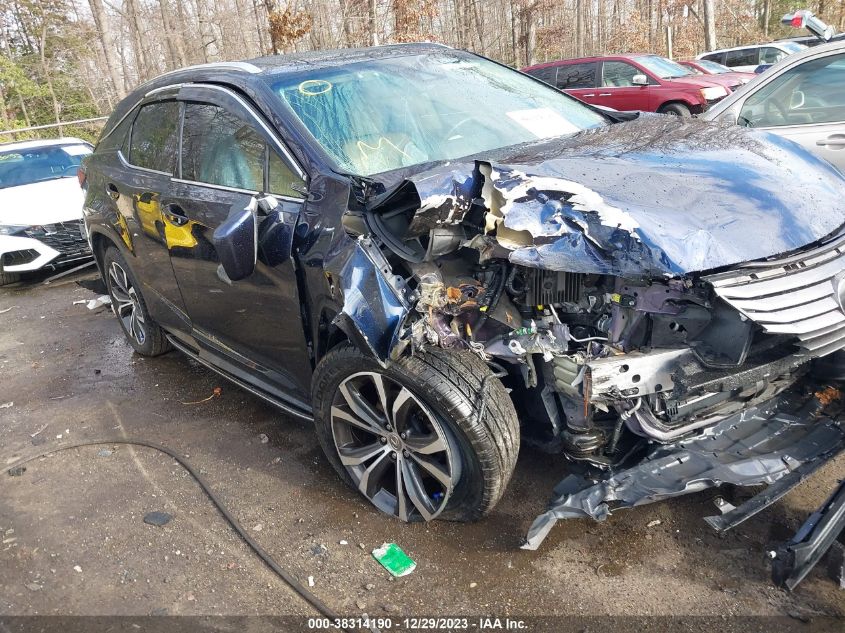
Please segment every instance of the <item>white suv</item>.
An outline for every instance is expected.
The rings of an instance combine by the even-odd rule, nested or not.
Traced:
[[[92,145],[75,137],[55,140],[41,140],[0,144],[0,286],[18,280],[20,272],[34,271],[44,268],[51,269],[90,257],[91,253],[82,221],[83,194],[77,178],[77,172],[82,158],[92,152]]]
[[[773,65],[789,55],[799,52],[807,48],[805,45],[789,41],[780,41],[766,44],[738,47],[708,52],[698,55],[696,59],[712,61],[728,67],[737,72],[754,72],[757,67],[763,65]]]

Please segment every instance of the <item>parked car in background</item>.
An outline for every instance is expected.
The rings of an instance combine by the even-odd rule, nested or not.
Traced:
[[[54,268],[91,257],[82,219],[83,194],[80,190],[77,173],[82,158],[92,152],[92,145],[75,137],[55,140],[40,140],[0,144],[0,285],[11,283],[19,278],[20,273]]]
[[[729,89],[670,60],[656,55],[623,55],[554,61],[523,68],[523,72],[535,77],[589,104],[605,106],[619,110],[637,110],[685,116],[701,113],[728,94]]]
[[[677,62],[697,74],[706,75],[709,81],[718,81],[732,92],[750,81],[754,78],[754,73],[738,72],[731,69],[721,64],[707,60],[684,60]]]
[[[742,72],[754,72],[758,66],[763,65],[775,64],[790,55],[801,51],[807,48],[805,45],[788,41],[779,41],[766,44],[736,47],[707,52],[699,55],[695,59],[711,61],[724,65],[735,71]]]
[[[845,372],[842,261],[845,248],[845,176],[799,147],[761,133],[690,118],[659,116],[622,117],[592,108],[531,77],[480,56],[429,43],[298,54],[208,65],[169,73],[138,88],[115,108],[92,155],[84,161],[85,217],[95,257],[123,332],[137,353],[153,357],[174,347],[294,416],[312,421],[327,459],[342,479],[382,512],[401,520],[475,520],[491,511],[508,486],[523,436],[559,456],[559,468],[581,472],[556,489],[559,497],[530,529],[525,547],[536,548],[558,518],[604,518],[612,511],[726,483],[751,486],[779,481],[805,462],[815,467],[845,446],[845,432],[822,408],[835,399],[824,372]],[[629,70],[600,59],[594,75],[625,79]]]
[[[845,171],[845,42],[836,42],[808,49],[785,60],[759,77],[741,92],[726,99],[705,115],[707,119],[737,123],[742,126],[763,129],[793,140]]]

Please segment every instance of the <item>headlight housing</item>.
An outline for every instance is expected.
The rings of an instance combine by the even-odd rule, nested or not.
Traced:
[[[8,225],[0,224],[0,235],[15,235],[24,231],[29,226],[25,225]]]
[[[722,86],[712,86],[710,87],[705,87],[700,90],[702,97],[707,101],[711,101],[722,98],[727,96],[728,92],[726,88]]]

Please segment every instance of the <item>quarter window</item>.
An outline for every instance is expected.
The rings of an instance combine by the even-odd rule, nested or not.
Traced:
[[[178,147],[179,104],[173,100],[148,104],[141,107],[132,127],[129,156],[129,161],[136,166],[171,174],[175,172]]]
[[[528,74],[552,86],[556,86],[556,78],[558,67],[553,66],[549,67],[544,67],[527,71]]]

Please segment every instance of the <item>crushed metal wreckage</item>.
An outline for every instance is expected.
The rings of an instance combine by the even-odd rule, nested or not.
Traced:
[[[636,121],[506,150],[506,154],[400,170],[377,180],[355,177],[343,225],[355,246],[327,258],[327,268],[342,294],[345,307],[334,323],[384,364],[427,346],[470,350],[486,361],[509,391],[522,425],[523,441],[560,454],[590,477],[564,479],[548,512],[534,521],[526,546],[536,548],[557,519],[579,516],[603,519],[614,507],[629,507],[726,483],[742,485],[773,484],[803,465],[832,458],[844,440],[840,421],[814,396],[845,378],[845,219],[841,176],[830,166],[774,138],[751,131],[645,115]]]

